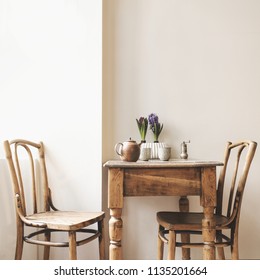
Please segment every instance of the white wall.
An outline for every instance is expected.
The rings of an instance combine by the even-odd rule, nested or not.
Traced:
[[[180,152],[180,143],[184,140],[191,140],[188,149],[190,157],[222,160],[225,143],[229,140],[234,141],[247,138],[260,142],[259,125],[260,121],[259,98],[260,86],[260,20],[259,16],[260,2],[256,0],[195,0],[108,0],[103,2],[103,46],[103,105],[103,161],[117,157],[113,149],[115,143],[126,140],[131,137],[139,142],[140,138],[135,119],[153,112],[157,113],[164,127],[160,140],[173,146],[173,157],[178,157]],[[178,203],[177,198],[150,198],[125,198],[123,215],[124,225],[123,253],[125,259],[156,259],[156,236],[157,226],[155,216],[157,210],[177,209]],[[260,194],[259,183],[259,172],[260,158],[258,150],[251,169],[242,209],[240,232],[240,257],[248,259],[260,259],[260,243],[259,239],[260,225],[258,214],[260,210],[259,201]],[[195,198],[191,203],[193,209],[198,209]],[[152,134],[148,131],[148,141],[152,141]],[[106,189],[106,178],[104,177],[103,188]],[[193,257],[200,258],[200,253]]]
[[[46,146],[47,166],[49,170],[49,180],[54,189],[54,199],[58,208],[92,211],[101,211],[101,183],[102,157],[101,153],[102,81],[102,4],[101,0],[70,0],[46,1],[24,0],[0,0],[0,94],[1,98],[0,121],[0,143],[6,139],[24,138],[36,141],[42,140]],[[0,207],[1,219],[0,242],[0,259],[13,259],[14,253],[15,229],[13,225],[14,215],[12,205],[9,176],[4,158],[3,149],[0,148],[1,167],[0,178],[1,185],[0,192]],[[91,245],[87,245],[79,249],[79,258],[90,259],[98,258],[97,243]],[[68,257],[67,249],[56,249],[52,255],[52,259],[62,259]],[[24,258],[35,259],[37,256],[31,245],[26,245]]]

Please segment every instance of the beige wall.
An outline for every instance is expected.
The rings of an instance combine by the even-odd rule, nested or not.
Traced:
[[[113,149],[115,143],[126,140],[131,137],[139,142],[140,139],[135,119],[153,112],[157,113],[164,127],[160,140],[173,146],[173,157],[178,157],[180,152],[180,143],[184,140],[192,140],[188,147],[190,157],[221,160],[226,140],[234,141],[248,138],[260,142],[259,126],[260,120],[260,94],[260,20],[259,16],[260,2],[256,0],[226,0],[218,1],[199,0],[193,1],[179,0],[106,0],[103,3],[103,161],[117,157]],[[156,227],[155,212],[164,209],[177,209],[177,198],[150,198],[126,198],[123,213],[124,226],[124,258],[129,259],[156,259]],[[242,209],[240,232],[240,252],[241,258],[251,259],[260,258],[260,244],[259,240],[260,224],[258,217],[260,192],[259,183],[259,173],[260,157],[258,151],[252,166]],[[106,205],[106,176],[105,171],[103,184],[104,196],[103,204]],[[194,198],[191,202],[193,209],[199,209]],[[148,131],[148,141],[152,141],[152,134]],[[200,258],[199,251],[193,257]]]

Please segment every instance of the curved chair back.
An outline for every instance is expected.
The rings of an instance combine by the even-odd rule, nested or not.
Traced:
[[[234,223],[234,225],[238,224],[239,220],[239,215],[241,207],[243,195],[246,183],[247,178],[252,160],[256,151],[257,143],[250,141],[245,141],[241,142],[235,143],[228,142],[225,152],[224,161],[224,165],[220,173],[218,182],[217,195],[217,203],[216,214],[221,215],[223,214],[229,218],[229,224]],[[227,201],[223,202],[223,197],[225,197],[224,192],[229,192]],[[225,212],[223,212],[225,203],[227,205]]]
[[[34,143],[26,140],[21,140],[17,139],[12,141],[5,141],[4,145],[6,156],[11,173],[11,177],[14,189],[14,193],[16,205],[16,209],[19,215],[24,217],[30,214],[34,214],[43,211],[50,211],[48,181],[45,162],[44,151],[44,147],[42,142],[38,143]]]

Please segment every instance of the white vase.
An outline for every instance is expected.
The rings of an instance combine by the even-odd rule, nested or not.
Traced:
[[[159,157],[158,152],[160,147],[165,147],[166,145],[167,144],[163,143],[157,142],[159,143],[144,143],[140,144],[143,146],[141,147],[147,147],[151,148],[151,159],[158,159]]]

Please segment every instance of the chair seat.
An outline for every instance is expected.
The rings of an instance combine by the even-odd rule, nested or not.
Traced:
[[[104,212],[92,212],[58,211],[50,211],[42,213],[38,213],[26,216],[27,221],[33,225],[37,225],[40,227],[46,227],[50,229],[57,230],[65,230],[63,231],[72,230],[76,230],[90,225],[102,220],[105,216]]]
[[[178,212],[162,211],[157,213],[157,220],[159,224],[163,226],[166,230],[176,230],[174,231],[183,230],[196,230],[201,231],[202,229],[202,219],[204,218],[204,214],[200,212]],[[214,215],[216,222],[216,229],[220,228],[222,229],[224,228],[220,225],[227,224],[228,220],[225,216],[215,215]]]

